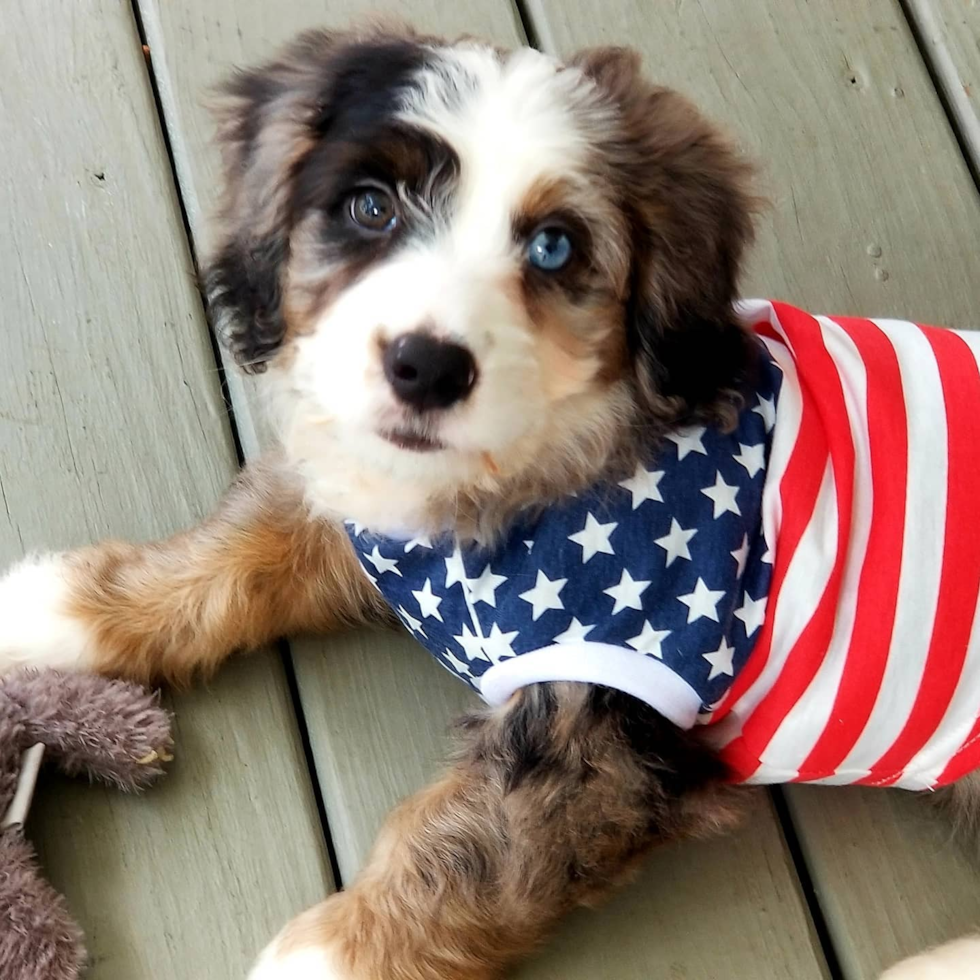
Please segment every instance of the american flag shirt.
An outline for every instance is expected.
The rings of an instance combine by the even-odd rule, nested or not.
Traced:
[[[674,432],[629,479],[580,494],[515,527],[492,551],[460,547],[450,539],[386,539],[348,522],[348,532],[362,565],[403,622],[440,662],[496,705],[526,684],[560,679],[606,685],[637,696],[683,729],[700,725],[738,781],[856,783],[923,789],[948,783],[980,765],[980,626],[974,622],[980,585],[980,536],[973,515],[980,507],[980,338],[901,321],[816,317],[788,305],[760,300],[740,303],[739,314],[760,339],[760,378],[731,433],[701,426]]]

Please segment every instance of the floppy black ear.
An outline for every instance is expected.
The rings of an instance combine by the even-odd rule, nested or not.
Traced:
[[[621,124],[620,138],[607,148],[610,166],[621,186],[621,204],[631,223],[633,267],[627,329],[639,393],[655,414],[673,419],[712,417],[744,385],[753,361],[753,342],[733,315],[743,254],[753,236],[752,215],[759,205],[748,189],[753,168],[689,101],[672,90],[650,84],[641,74],[639,56],[625,48],[601,48],[581,52],[573,61],[597,83],[600,92],[615,105]]]
[[[291,196],[295,169],[316,143],[315,125],[329,86],[331,62],[342,42],[338,35],[312,31],[300,37],[275,60],[254,69],[237,72],[219,89],[213,108],[218,127],[217,139],[223,158],[224,195],[218,222],[219,242],[204,272],[204,289],[215,332],[247,372],[260,372],[281,344],[287,330],[283,310],[283,281],[289,257],[289,238],[292,220]]]
[[[205,290],[216,331],[246,370],[261,371],[281,345],[288,331],[284,290],[290,254],[290,234],[297,220],[296,179],[311,153],[324,138],[342,139],[347,131],[391,110],[395,92],[425,58],[420,38],[404,27],[381,26],[341,33],[314,31],[303,34],[272,62],[234,75],[221,89],[214,110],[218,125],[218,142],[223,154],[224,197],[219,226],[220,241],[205,272]]]

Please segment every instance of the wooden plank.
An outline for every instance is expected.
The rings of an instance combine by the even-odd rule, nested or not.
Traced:
[[[517,972],[517,980],[572,980],[607,977],[616,980],[756,980],[821,977],[827,976],[802,905],[795,877],[787,873],[784,842],[775,827],[777,823],[767,795],[760,793],[742,829],[727,838],[701,842],[682,842],[657,851],[639,881],[597,912],[582,910],[568,918],[547,953]]]
[[[815,883],[829,925],[836,935],[847,937],[839,946],[841,964],[847,977],[876,978],[883,966],[953,937],[975,932],[978,924],[978,879],[980,873],[975,842],[952,836],[947,821],[934,812],[928,801],[906,792],[859,788],[827,791],[824,787],[798,787],[786,795],[795,821],[801,829],[801,843],[808,863],[815,869]]]
[[[813,310],[862,315],[901,315],[964,329],[978,325],[976,264],[979,205],[973,185],[896,0],[857,4],[846,0],[766,0],[748,5],[737,0],[684,0],[671,4],[644,4],[623,0],[527,0],[544,46],[565,52],[593,44],[634,44],[644,53],[650,76],[689,94],[709,114],[732,132],[761,165],[760,184],[772,205],[760,222],[759,236],[746,277],[746,294],[781,297]]]
[[[747,293],[778,296],[821,311],[907,316],[964,328],[980,324],[980,287],[976,275],[980,203],[898,3],[855,4],[849,0],[776,0],[747,4],[732,0],[645,5],[619,0],[528,0],[535,27],[547,46],[563,52],[593,43],[638,43],[653,76],[690,94],[711,115],[728,123],[763,164],[765,188],[772,200],[749,271]],[[826,789],[792,790],[787,794],[846,976],[854,979],[875,977],[881,967],[930,943],[954,936],[980,918],[976,868],[953,844],[927,837],[912,815],[918,801],[889,794]]]
[[[904,0],[904,6],[910,21],[914,27],[924,55],[928,61],[944,98],[954,125],[960,136],[976,177],[980,180],[980,6],[973,0]]]
[[[613,973],[620,980],[646,980],[654,966],[670,964],[676,976],[820,977],[824,971],[802,900],[771,810],[762,806],[738,846],[706,845],[668,852],[654,860],[640,883],[602,915],[578,917],[563,933],[561,941],[521,975],[569,980]],[[448,720],[471,702],[464,687],[449,677],[408,639],[361,634],[320,643],[302,642],[293,646],[303,705],[342,874],[348,879],[356,870],[390,805],[431,777],[443,750]],[[211,130],[199,106],[199,94],[224,63],[265,57],[273,44],[296,29],[318,23],[344,24],[363,9],[376,9],[377,3],[351,2],[329,5],[302,1],[270,14],[260,1],[223,0],[200,4],[142,0],[143,20],[151,48],[179,172],[195,235],[203,242],[202,214],[214,198],[215,163],[205,138]],[[465,30],[511,44],[521,41],[517,20],[509,2],[445,4],[414,2],[382,5],[406,16],[423,29],[451,35]],[[707,909],[714,910],[711,936],[689,928]],[[236,418],[250,411],[245,402],[236,400]],[[248,398],[248,391],[239,389],[235,398]],[[631,928],[611,926],[629,920]]]
[[[0,37],[0,209],[0,293],[3,297],[3,379],[0,390],[0,568],[28,549],[65,547],[111,534],[139,538],[165,534],[202,516],[235,472],[235,458],[170,172],[131,8],[118,0],[75,0],[70,4],[33,3],[6,7]],[[257,949],[284,918],[321,895],[331,884],[308,774],[280,660],[259,656],[239,670],[231,670],[210,690],[177,699],[177,760],[158,790],[138,800],[76,783],[45,782],[30,827],[53,883],[65,893],[88,935],[93,980],[240,978]]]

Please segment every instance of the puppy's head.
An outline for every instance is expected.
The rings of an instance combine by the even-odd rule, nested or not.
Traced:
[[[538,498],[595,477],[638,431],[722,412],[746,369],[748,345],[731,312],[740,260],[751,231],[746,166],[686,100],[642,80],[635,55],[620,49],[588,50],[564,65],[530,49],[506,53],[474,41],[447,43],[404,35],[304,35],[276,62],[239,75],[228,85],[219,117],[227,183],[221,242],[207,273],[207,290],[216,325],[245,369],[270,372],[288,396],[287,446],[313,473],[327,507],[372,521],[370,498],[412,500],[392,523],[419,526],[426,508],[489,495]]]

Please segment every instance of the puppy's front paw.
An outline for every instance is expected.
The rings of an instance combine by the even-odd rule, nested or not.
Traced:
[[[341,967],[328,948],[317,946],[310,946],[291,948],[278,938],[262,954],[249,976],[249,980],[351,980],[351,975]]]
[[[943,945],[927,952],[903,961],[890,968],[881,976],[880,980],[980,980],[980,936],[969,936]]]
[[[90,628],[83,622],[71,616],[69,609],[72,570],[65,556],[56,554],[30,556],[12,567],[0,580],[0,673],[22,666],[42,668],[81,669],[91,666],[94,652],[94,642]]]

